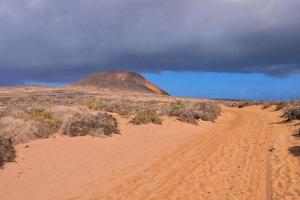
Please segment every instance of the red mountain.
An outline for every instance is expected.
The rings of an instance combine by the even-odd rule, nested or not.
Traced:
[[[84,79],[79,81],[72,84],[72,86],[85,87],[101,88],[117,90],[128,91],[143,92],[150,93],[154,93],[164,95],[169,95],[167,92],[161,89],[154,84],[146,80],[144,77],[137,73],[133,72],[103,72],[101,73],[95,73],[88,76]]]

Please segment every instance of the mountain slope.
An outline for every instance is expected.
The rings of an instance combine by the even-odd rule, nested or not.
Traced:
[[[101,73],[95,73],[88,76],[84,79],[72,84],[71,86],[84,87],[92,87],[101,89],[101,88],[117,90],[130,91],[140,92],[153,93],[164,95],[168,95],[169,94],[152,83],[146,80],[144,77],[137,73],[133,72],[103,72]]]

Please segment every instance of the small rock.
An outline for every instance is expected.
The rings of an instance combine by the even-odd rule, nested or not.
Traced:
[[[276,149],[272,147],[272,148],[269,149],[270,152],[272,152]]]

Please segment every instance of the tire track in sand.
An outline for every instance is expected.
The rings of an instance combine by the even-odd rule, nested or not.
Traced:
[[[112,189],[109,194],[99,197],[99,199],[133,199],[137,200],[174,199],[219,199],[269,199],[268,194],[268,186],[269,182],[267,164],[269,155],[268,150],[270,143],[272,125],[264,118],[265,113],[258,108],[252,108],[240,109],[224,108],[225,112],[221,118],[213,127],[213,128],[191,138],[173,152],[167,153],[160,159],[151,165],[146,170]]]

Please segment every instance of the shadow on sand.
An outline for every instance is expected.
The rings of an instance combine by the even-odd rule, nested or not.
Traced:
[[[269,123],[273,125],[276,124],[285,124],[291,122],[291,121],[284,119],[284,120],[276,122],[275,122]]]
[[[291,154],[295,156],[300,156],[300,146],[294,146],[292,147],[291,147],[288,149]]]
[[[297,138],[300,138],[300,129],[297,130],[291,135]]]

